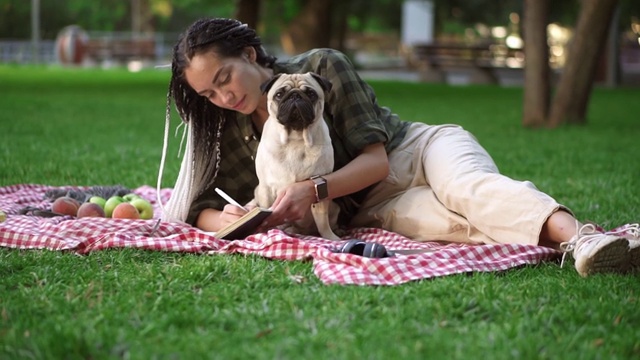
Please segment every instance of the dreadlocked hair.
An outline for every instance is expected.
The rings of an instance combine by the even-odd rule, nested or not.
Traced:
[[[195,55],[213,51],[220,57],[240,57],[246,47],[253,47],[257,53],[256,61],[259,65],[271,68],[276,58],[267,54],[255,30],[237,20],[220,18],[204,18],[195,22],[182,34],[174,47],[171,68],[171,76],[167,97],[165,124],[164,144],[157,185],[158,202],[163,211],[163,219],[170,221],[186,221],[191,204],[216,178],[221,159],[220,148],[222,134],[226,120],[235,117],[235,112],[217,107],[206,98],[196,93],[185,80],[184,72]],[[180,170],[170,199],[164,207],[160,198],[161,183],[166,153],[170,123],[171,103],[172,98],[185,128],[183,135],[183,142],[186,136],[186,145]]]

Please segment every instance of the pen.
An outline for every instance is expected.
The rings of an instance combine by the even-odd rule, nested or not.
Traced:
[[[241,205],[231,197],[222,190],[218,188],[215,188],[216,193],[217,193],[229,203],[236,206],[241,208],[246,211],[248,211],[245,207]]]

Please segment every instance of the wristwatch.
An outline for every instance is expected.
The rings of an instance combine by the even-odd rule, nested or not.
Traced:
[[[328,197],[328,187],[326,179],[318,175],[314,175],[309,179],[315,183],[316,202],[319,202],[324,199]]]

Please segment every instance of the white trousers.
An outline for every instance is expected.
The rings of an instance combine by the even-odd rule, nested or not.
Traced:
[[[543,225],[551,214],[561,208],[570,211],[549,196],[541,192],[529,181],[517,181],[500,174],[492,158],[471,134],[457,125],[429,125],[413,122],[403,143],[389,154],[390,175],[370,191],[352,222],[351,226],[381,227],[419,241],[446,241],[477,244],[538,244],[540,233]]]

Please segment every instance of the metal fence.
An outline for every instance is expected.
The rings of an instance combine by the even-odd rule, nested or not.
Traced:
[[[157,33],[150,35],[136,35],[130,32],[87,32],[89,37],[89,42],[88,46],[99,44],[103,45],[100,49],[100,54],[87,54],[86,63],[90,65],[100,65],[100,63],[108,61],[112,63],[113,61],[109,53],[109,44],[118,44],[135,39],[147,39],[153,43],[153,52],[145,59],[155,63],[161,63],[166,62],[170,58],[172,46],[177,39],[178,34],[168,33]],[[37,49],[35,49],[31,40],[0,39],[0,63],[25,64],[37,63],[46,64],[53,64],[59,61],[56,54],[56,40],[42,40],[37,43]],[[114,46],[114,53],[122,49]],[[113,57],[118,58],[117,54],[113,53]]]
[[[0,40],[0,63],[16,63],[21,64],[34,63],[36,58],[39,63],[56,63],[55,46],[55,41],[51,40],[40,41],[36,50],[31,41],[11,40]]]

